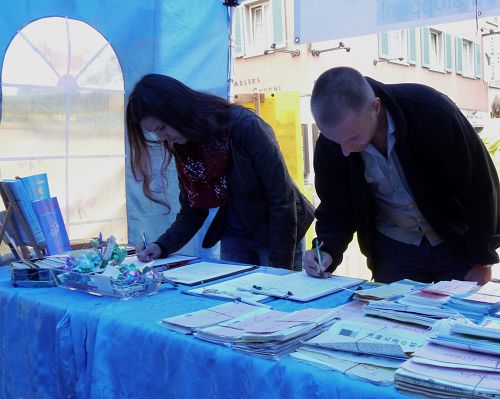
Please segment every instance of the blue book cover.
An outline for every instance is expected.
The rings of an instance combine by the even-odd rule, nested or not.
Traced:
[[[31,199],[24,185],[20,179],[8,179],[2,181],[10,190],[17,204],[33,234],[35,240],[37,244],[42,244],[45,242],[45,238],[37,218],[35,214]],[[21,235],[20,239],[23,244],[31,245],[30,241],[27,234],[23,228],[19,220],[17,220],[15,213],[13,217]]]
[[[20,178],[32,202],[43,199],[50,199],[50,194],[48,182],[48,178],[46,173],[23,177]]]
[[[58,202],[57,197],[50,197],[52,198],[34,201],[33,206],[37,217],[46,240],[47,250],[48,254],[51,255],[57,254],[71,250],[71,248],[67,232]]]

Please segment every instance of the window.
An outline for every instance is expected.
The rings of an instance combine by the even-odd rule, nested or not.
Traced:
[[[404,29],[398,30],[380,33],[378,36],[378,42],[379,50],[378,54],[379,58],[388,60],[392,62],[414,65],[416,64],[416,42],[415,29]]]
[[[397,59],[401,57],[406,60],[407,56],[407,30],[398,30],[389,32],[388,33],[389,46],[388,59]]]
[[[438,31],[430,29],[430,39],[429,58],[430,68],[434,70],[440,71],[444,70],[443,43],[443,33]]]
[[[470,41],[463,39],[462,42],[462,59],[463,75],[469,77],[474,77],[474,70],[475,66],[474,61],[474,43]]]
[[[233,20],[233,25],[234,47],[236,57],[263,55],[265,50],[270,48],[271,44],[275,43],[277,48],[283,48],[286,44],[284,12],[284,0],[247,0],[235,9]]]
[[[320,134],[320,132],[316,124],[312,123],[313,124],[302,124],[303,151],[304,169],[304,180],[306,184],[313,184],[314,176],[313,159],[315,146]]]
[[[249,53],[257,52],[260,54],[273,43],[272,34],[272,24],[269,3],[264,3],[247,7],[246,13],[247,27],[247,36],[249,39],[246,44]]]
[[[2,122],[0,126],[0,178],[9,178],[47,172],[51,195],[57,196],[69,235],[71,239],[93,237],[101,231],[104,236],[114,234],[119,242],[127,242],[127,225],[125,203],[125,156],[123,115],[124,109],[124,88],[122,71],[116,55],[110,44],[100,33],[84,22],[68,18],[52,17],[37,20],[24,27],[12,40],[6,52],[2,72]],[[113,188],[111,195],[109,187]]]
[[[272,43],[271,30],[271,23],[269,9],[269,4],[265,4],[261,5],[250,7],[249,13],[250,17],[250,25],[252,42],[249,44],[252,46],[263,49],[268,47]]]

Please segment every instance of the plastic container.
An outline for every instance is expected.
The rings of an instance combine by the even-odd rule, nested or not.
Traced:
[[[135,297],[152,295],[158,293],[161,282],[148,278],[141,282],[134,282],[115,279],[108,276],[97,273],[82,273],[70,271],[51,269],[53,278],[58,286],[66,289],[79,291],[100,296],[109,296],[127,300]]]

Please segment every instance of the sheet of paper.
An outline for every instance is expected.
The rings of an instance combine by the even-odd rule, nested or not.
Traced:
[[[294,272],[279,276],[267,274],[262,274],[251,283],[239,287],[242,289],[273,296],[282,297],[299,301],[307,301],[345,289],[348,289],[355,285],[361,284],[365,280],[339,276],[335,276],[325,279],[320,279],[312,277],[303,272]]]
[[[193,285],[209,281],[231,275],[254,269],[257,266],[249,265],[240,265],[223,263],[219,263],[203,261],[187,265],[163,272],[164,277],[180,284]]]
[[[493,304],[500,302],[500,283],[492,282],[488,282],[477,291],[474,293],[464,298],[466,300]]]
[[[92,278],[99,293],[102,293],[113,294],[114,292],[110,277],[105,275],[95,274]]]
[[[135,264],[137,268],[141,270],[147,266],[154,267],[166,265],[170,265],[177,264],[190,261],[191,260],[197,259],[197,257],[177,254],[172,254],[166,258],[158,259],[148,262],[143,262],[138,260],[137,256],[133,255],[134,256],[127,256],[120,265],[126,265]]]
[[[423,292],[428,292],[448,295],[459,294],[465,293],[471,290],[478,285],[476,282],[456,280],[452,280],[450,281],[441,281],[430,286],[422,289]]]

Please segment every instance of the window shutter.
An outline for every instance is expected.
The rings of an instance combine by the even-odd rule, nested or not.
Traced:
[[[234,9],[233,19],[234,27],[234,57],[240,57],[244,55],[244,37],[243,20],[242,16],[244,9],[244,5]]]
[[[481,70],[481,51],[480,44],[474,42],[475,65],[474,63],[475,69],[474,67],[475,73],[475,77],[477,78],[481,78],[482,75]]]
[[[383,32],[378,34],[378,38],[379,56],[381,58],[385,58],[385,59],[389,58],[389,36],[388,32]]]
[[[416,36],[416,30],[413,28],[407,31],[408,48],[408,52],[407,56],[408,64],[415,65],[416,65],[417,61],[417,57]]]
[[[285,18],[283,0],[270,0],[271,6],[272,20],[273,30],[273,42],[276,43],[276,47],[283,47],[286,45],[285,40],[286,40],[285,35],[285,25],[284,16]]]
[[[445,65],[444,67],[445,71],[450,72],[452,71],[452,38],[451,34],[445,34],[445,39],[444,43],[445,47]]]
[[[422,67],[430,68],[430,32],[429,28],[425,27],[421,27],[421,40],[422,62]]]
[[[455,47],[456,67],[456,73],[459,74],[463,74],[463,47],[462,38],[460,37],[456,37],[455,40]]]

